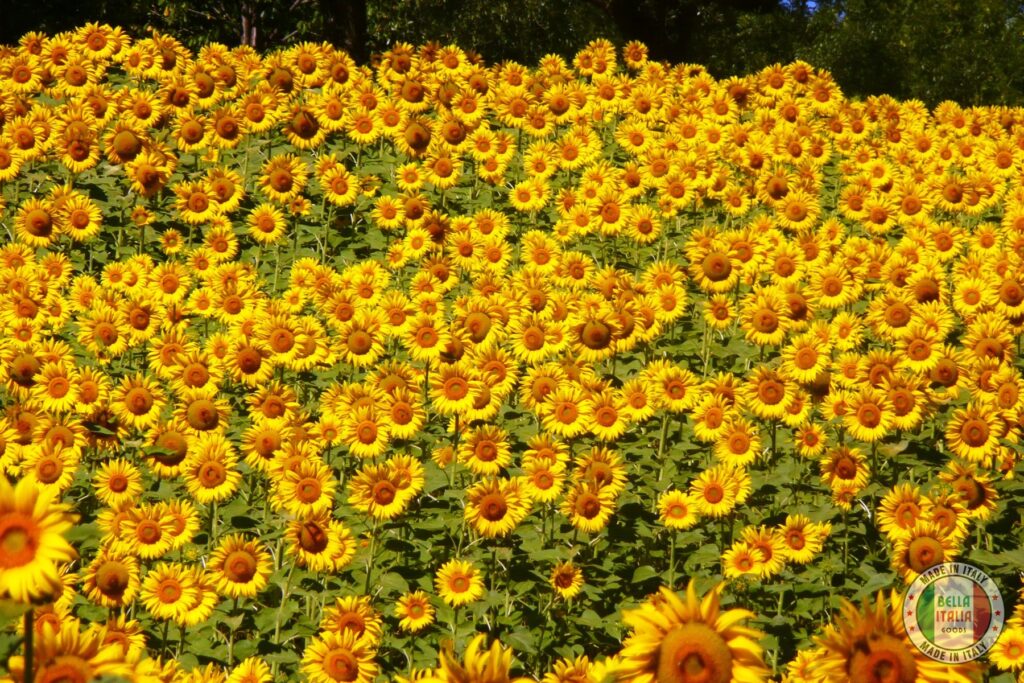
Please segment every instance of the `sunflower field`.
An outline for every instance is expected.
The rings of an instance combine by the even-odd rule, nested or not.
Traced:
[[[303,43],[267,54],[210,43],[194,54],[169,34],[138,38],[92,23],[65,35],[30,34],[0,50],[0,599],[0,680],[180,682],[667,683],[1024,681],[1024,492],[1021,437],[1024,424],[1024,110],[844,97],[829,73],[800,62],[718,81],[699,65],[653,63],[642,44],[595,41],[573,58],[493,64],[456,46],[397,44],[370,66],[327,44]],[[911,644],[900,615],[908,584],[932,565],[968,561],[994,577],[1007,601],[1006,629],[984,658],[955,665],[933,661]]]

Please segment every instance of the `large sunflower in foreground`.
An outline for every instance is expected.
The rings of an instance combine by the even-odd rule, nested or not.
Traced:
[[[724,584],[719,584],[700,600],[697,596],[693,579],[688,586],[685,601],[668,587],[662,587],[658,595],[635,610],[625,611],[623,621],[633,629],[620,652],[622,665],[617,674],[619,680],[634,683],[754,683],[767,680],[768,672],[762,660],[762,650],[757,641],[762,634],[740,623],[756,615],[742,608],[720,612],[719,597]]]
[[[816,639],[825,652],[811,664],[813,673],[830,682],[841,683],[879,683],[891,681],[901,683],[969,683],[977,680],[978,667],[976,663],[967,662],[952,666],[930,659],[908,640],[901,613],[903,595],[893,592],[891,599],[891,608],[887,607],[884,595],[879,593],[873,606],[866,598],[861,608],[843,599],[840,615],[835,624],[827,626],[823,634]]]
[[[62,535],[72,527],[73,519],[66,506],[54,501],[27,478],[22,480],[13,488],[4,477],[0,477],[0,595],[22,603],[51,596],[59,590],[61,586],[57,564],[75,560],[77,553]]]

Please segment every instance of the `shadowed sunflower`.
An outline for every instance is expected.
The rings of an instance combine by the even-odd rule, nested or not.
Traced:
[[[976,664],[969,662],[952,666],[929,658],[908,640],[901,613],[903,597],[894,592],[891,597],[891,608],[887,607],[884,595],[879,593],[873,606],[866,597],[860,609],[846,600],[842,601],[841,612],[837,622],[826,627],[823,634],[815,639],[824,651],[811,665],[811,672],[825,680],[841,683],[875,683],[892,682],[937,683],[941,682],[966,683],[975,680]]]
[[[755,617],[753,613],[745,609],[719,610],[719,597],[724,584],[717,586],[701,599],[697,598],[695,583],[692,579],[688,586],[685,601],[667,587],[662,587],[658,595],[635,610],[625,611],[623,621],[633,629],[619,653],[623,663],[617,674],[619,680],[634,683],[725,683],[736,681],[753,683],[766,680],[768,673],[763,663],[760,646],[756,643],[762,633],[740,624],[743,620]]]

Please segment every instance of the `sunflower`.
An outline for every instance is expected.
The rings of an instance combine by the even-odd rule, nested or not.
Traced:
[[[757,642],[762,633],[740,624],[744,620],[755,616],[746,609],[733,609],[720,614],[719,602],[723,584],[716,585],[702,600],[697,597],[695,582],[691,580],[688,586],[685,601],[668,588],[662,586],[656,600],[645,602],[640,608],[624,612],[623,621],[632,629],[620,652],[621,666],[617,673],[617,679],[639,683],[662,681],[724,683],[741,680],[754,682],[767,680],[768,672],[762,660],[761,649]]]
[[[234,495],[241,481],[241,474],[237,469],[238,457],[232,444],[223,435],[216,432],[203,432],[189,444],[186,458],[182,466],[186,486],[189,492],[196,501],[203,504],[223,501]]]
[[[947,528],[921,519],[905,535],[896,538],[893,543],[892,566],[904,579],[907,584],[911,583],[922,573],[936,565],[954,560],[959,551],[957,539],[950,536]]]
[[[290,154],[284,154],[275,156],[266,161],[262,167],[258,181],[260,188],[267,197],[282,204],[286,204],[301,194],[305,187],[308,177],[308,168],[301,158]]]
[[[923,498],[919,488],[908,483],[899,483],[880,500],[877,515],[879,527],[892,540],[907,537],[923,517]]]
[[[169,551],[173,543],[173,521],[169,518],[162,514],[163,510],[160,506],[149,504],[143,504],[142,506],[129,508],[120,528],[122,540],[133,553],[143,560],[153,560],[161,557]]]
[[[314,460],[307,460],[298,464],[296,468],[285,472],[283,477],[275,480],[276,486],[272,501],[276,507],[298,517],[307,517],[328,511],[332,508],[336,482],[330,469],[324,463]]]
[[[32,247],[47,247],[53,243],[59,235],[59,222],[57,213],[51,202],[44,198],[33,198],[27,200],[19,207],[14,220],[15,231],[20,240]]]
[[[84,592],[87,598],[94,603],[107,608],[124,607],[132,604],[139,592],[141,584],[139,578],[139,560],[133,555],[104,548],[97,555],[87,569],[84,587]]]
[[[269,554],[258,540],[247,540],[242,534],[229,534],[222,539],[210,557],[208,568],[215,582],[218,593],[230,598],[255,597],[267,586],[273,563]]]
[[[334,557],[341,549],[336,535],[331,533],[331,521],[327,513],[322,513],[315,516],[288,521],[284,536],[288,542],[287,552],[295,557],[298,564],[315,572],[332,571],[334,564]]]
[[[273,677],[271,668],[263,658],[253,656],[245,659],[233,668],[224,683],[272,683]]]
[[[136,373],[135,375],[124,377],[117,388],[112,393],[111,402],[119,421],[137,429],[144,429],[155,423],[164,405],[164,393],[160,386],[149,377],[145,375]]]
[[[333,604],[325,609],[319,627],[323,631],[338,633],[349,632],[368,641],[371,645],[376,646],[381,638],[382,620],[380,616],[373,607],[369,596],[359,595],[337,598]]]
[[[377,520],[390,520],[402,514],[414,496],[411,489],[403,486],[403,477],[388,465],[367,464],[358,472],[349,485],[349,502],[356,509],[366,513]]]
[[[464,516],[481,536],[492,538],[507,535],[516,528],[530,512],[529,498],[525,497],[518,481],[499,478],[491,478],[479,482],[468,489]]]
[[[522,677],[512,677],[510,671],[512,660],[512,651],[503,647],[496,639],[488,650],[483,649],[487,636],[483,634],[476,635],[466,649],[462,663],[455,659],[453,643],[448,640],[440,654],[440,668],[435,671],[438,680],[457,681],[488,681],[492,683],[528,683],[533,679]]]
[[[549,582],[557,595],[562,599],[569,600],[578,595],[581,591],[584,584],[584,577],[581,569],[570,562],[560,562],[553,567],[549,578]]]
[[[347,630],[339,633],[331,632],[324,632],[311,639],[305,649],[302,659],[302,670],[309,678],[312,683],[336,683],[341,680],[350,683],[371,683],[378,675],[378,667],[375,661],[375,652],[370,641]]]
[[[475,474],[483,476],[492,476],[497,475],[512,461],[507,432],[498,426],[492,425],[483,425],[479,427],[468,429],[459,441],[457,453],[459,461],[467,465]]]
[[[760,549],[745,541],[737,541],[722,554],[723,575],[728,579],[735,579],[747,576],[759,578],[769,576],[764,554]]]
[[[399,626],[404,632],[415,633],[434,623],[435,611],[426,593],[419,590],[400,596],[395,605],[394,614],[400,619]]]
[[[74,519],[65,506],[53,500],[51,495],[40,491],[30,479],[23,479],[13,488],[4,476],[0,476],[0,544],[3,548],[5,557],[0,570],[0,595],[22,604],[51,596],[59,590],[62,584],[57,569],[57,564],[73,561],[78,555],[63,536],[71,527]]]
[[[482,597],[485,589],[482,577],[473,563],[460,560],[452,559],[447,562],[439,569],[435,578],[435,587],[442,600],[450,606],[457,607],[476,601]]]
[[[821,636],[814,639],[821,648],[820,656],[810,664],[811,673],[823,680],[844,682],[877,681],[914,681],[918,683],[937,683],[941,682],[968,683],[976,678],[977,664],[970,662],[952,665],[931,659],[920,649],[912,644],[907,636],[902,615],[903,596],[893,591],[888,602],[880,591],[873,606],[869,598],[865,598],[860,608],[841,598],[840,615],[834,624],[827,625]]]
[[[848,484],[856,489],[860,489],[866,485],[870,477],[870,469],[865,456],[861,450],[853,447],[839,446],[828,451],[819,461],[822,478],[834,490],[842,484]]]
[[[737,504],[739,477],[741,471],[729,465],[722,465],[704,470],[690,485],[690,494],[698,514],[714,517],[721,517],[732,511]]]
[[[966,407],[955,410],[947,424],[945,434],[947,443],[952,451],[960,457],[972,462],[983,463],[995,453],[1004,430],[999,413],[984,403],[970,403]]]
[[[659,521],[670,529],[684,530],[693,527],[699,519],[694,502],[690,494],[674,489],[670,489],[662,493],[658,499]]]
[[[784,544],[781,550],[781,554],[785,560],[801,564],[806,564],[813,560],[821,551],[825,540],[831,532],[831,523],[815,524],[805,515],[787,515],[786,522],[778,529]]]
[[[570,489],[567,493],[560,508],[561,512],[568,517],[573,526],[580,531],[590,534],[598,533],[606,527],[615,509],[616,503],[615,491],[608,487],[602,487],[595,482],[578,484]]]
[[[25,658],[13,656],[10,660],[10,676],[12,680],[50,681],[65,679],[88,681],[106,677],[123,678],[133,675],[134,665],[125,659],[122,646],[115,642],[105,642],[105,629],[91,629],[82,633],[79,619],[68,617],[57,623],[37,630],[32,672],[25,673]]]
[[[186,566],[176,563],[161,563],[150,569],[142,583],[140,600],[153,617],[160,620],[171,620],[182,625],[193,602],[197,599],[199,590],[196,585],[195,578]]]

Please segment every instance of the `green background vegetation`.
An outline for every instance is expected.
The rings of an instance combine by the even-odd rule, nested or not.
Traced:
[[[901,98],[917,98],[932,106],[949,98],[965,104],[1024,104],[1024,3],[1008,0],[545,0],[155,0],[36,0],[24,3],[0,25],[0,43],[12,44],[27,30],[57,32],[97,20],[119,25],[135,35],[145,35],[151,27],[172,33],[193,49],[210,40],[232,45],[243,43],[265,50],[302,40],[326,40],[349,50],[360,61],[368,60],[398,39],[417,44],[433,40],[479,51],[490,63],[511,59],[530,64],[549,52],[570,57],[593,38],[605,37],[619,45],[634,39],[647,43],[654,59],[704,64],[717,77],[750,73],[768,64],[802,59],[832,71],[845,93],[855,97],[884,93]]]

